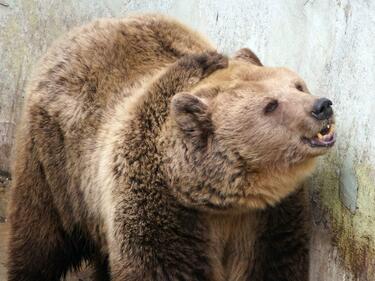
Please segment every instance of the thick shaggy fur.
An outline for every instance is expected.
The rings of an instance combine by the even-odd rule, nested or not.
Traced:
[[[134,281],[138,280],[235,281],[308,280],[308,232],[304,191],[296,188],[313,167],[313,157],[324,152],[312,150],[292,137],[286,137],[290,132],[313,135],[318,127],[303,110],[287,110],[290,100],[295,107],[307,108],[314,101],[298,76],[284,69],[265,68],[250,50],[243,49],[230,60],[220,54],[202,37],[173,20],[155,15],[148,15],[122,20],[100,20],[75,30],[57,42],[42,59],[28,90],[23,117],[17,139],[10,211],[11,232],[9,244],[8,281],[58,281],[68,270],[78,267],[84,259],[95,264],[97,280]],[[286,100],[285,105],[270,115],[265,115],[262,109],[271,96]],[[301,82],[305,93],[299,93],[294,85]]]

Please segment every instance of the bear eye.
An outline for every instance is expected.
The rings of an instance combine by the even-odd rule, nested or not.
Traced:
[[[298,82],[295,86],[297,90],[302,91],[300,92],[304,92],[303,86],[299,83]]]
[[[264,109],[264,112],[266,113],[270,113],[274,111],[275,111],[279,104],[277,100],[272,100],[272,101],[268,103]]]

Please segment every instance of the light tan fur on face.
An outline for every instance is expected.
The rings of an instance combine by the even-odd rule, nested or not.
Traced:
[[[284,169],[275,167],[271,168],[266,167],[255,176],[248,181],[255,183],[249,186],[244,198],[239,200],[239,204],[245,206],[252,208],[259,208],[261,209],[274,204],[286,196],[295,191],[295,190],[307,176],[309,176],[315,167],[315,159],[311,159]]]

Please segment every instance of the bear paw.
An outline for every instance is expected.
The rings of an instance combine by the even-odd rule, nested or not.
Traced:
[[[180,66],[193,70],[198,70],[199,75],[201,79],[208,76],[217,70],[225,68],[228,66],[228,58],[225,56],[216,52],[208,52],[206,53],[190,55],[183,57],[180,61]]]

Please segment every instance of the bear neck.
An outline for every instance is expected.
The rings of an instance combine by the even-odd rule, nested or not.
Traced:
[[[163,129],[163,133],[158,144],[162,159],[161,164],[161,169],[165,177],[168,188],[177,199],[179,201],[186,206],[196,208],[204,211],[215,212],[229,212],[238,211],[238,203],[243,193],[242,189],[246,186],[247,172],[243,161],[239,155],[228,153],[224,151],[220,151],[218,146],[214,144],[212,138],[208,142],[207,147],[201,148],[196,148],[184,138],[172,120],[168,119]]]

